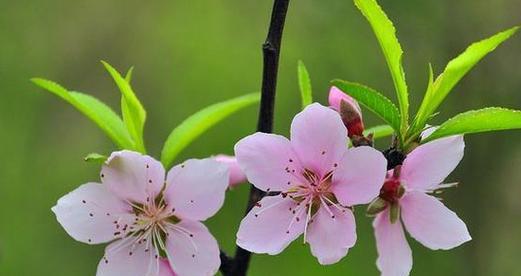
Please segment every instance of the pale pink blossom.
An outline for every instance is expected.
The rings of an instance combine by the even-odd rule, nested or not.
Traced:
[[[382,154],[373,148],[365,146],[347,149],[346,129],[338,113],[331,109],[316,103],[308,106],[294,118],[291,127],[291,141],[280,135],[256,133],[243,139],[236,144],[235,151],[239,164],[251,183],[261,190],[276,194],[263,197],[242,221],[237,236],[237,244],[244,249],[257,253],[278,254],[300,235],[304,233],[304,242],[310,243],[311,251],[321,264],[331,264],[340,260],[356,242],[355,220],[350,206],[368,203],[377,196],[386,174],[386,161]]]
[[[97,244],[111,242],[106,248],[105,253],[98,266],[97,276],[115,276],[119,275],[136,276],[146,276],[168,275],[160,259],[166,257],[172,269],[180,276],[213,275],[217,272],[220,263],[218,243],[201,222],[215,214],[222,205],[229,178],[228,167],[212,159],[195,160],[191,159],[171,169],[165,177],[165,171],[161,163],[148,156],[129,151],[120,151],[112,154],[103,166],[101,172],[101,183],[87,183],[59,199],[58,203],[52,209],[61,225],[76,240],[90,244]]]
[[[216,156],[215,155],[214,159],[227,165],[229,169],[230,173],[229,184],[230,187],[234,187],[238,185],[239,184],[243,183],[247,180],[245,175],[238,164],[237,159],[233,156],[226,155],[222,154],[220,154]]]
[[[378,256],[377,265],[383,276],[408,276],[412,267],[412,253],[404,234],[402,223],[411,236],[425,246],[433,250],[442,249],[447,250],[458,246],[470,240],[471,237],[464,222],[457,215],[431,194],[438,189],[449,187],[452,184],[441,184],[444,180],[455,168],[463,157],[464,147],[463,136],[454,136],[436,140],[419,146],[406,156],[402,166],[390,171],[383,186],[378,200],[383,208],[376,217],[373,223],[377,245]]]
[[[160,258],[159,263],[159,269],[158,276],[176,276],[175,272],[173,271],[167,258]]]
[[[364,127],[361,109],[357,101],[333,85],[330,89],[328,99],[330,107],[337,111],[341,116],[342,120],[344,124],[347,128],[349,137],[358,136],[363,136]]]

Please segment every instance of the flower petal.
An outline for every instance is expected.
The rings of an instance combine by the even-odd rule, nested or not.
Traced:
[[[215,161],[221,162],[227,165],[229,169],[230,174],[229,181],[229,187],[233,187],[239,184],[246,182],[246,176],[242,171],[238,164],[237,160],[234,156],[230,156],[221,154],[214,157]]]
[[[384,182],[387,171],[387,161],[381,153],[372,147],[362,146],[361,147],[351,148],[347,151],[342,160],[338,163],[338,167],[333,174],[333,183],[332,190],[339,202],[346,206],[350,206],[358,204],[365,204],[377,197]]]
[[[52,209],[56,216],[58,221],[70,236],[79,241],[92,244],[104,243],[124,235],[126,230],[123,230],[124,225],[132,225],[134,216],[131,213],[132,210],[130,206],[112,194],[105,185],[94,183],[86,183],[59,199],[57,203]],[[117,221],[116,225],[113,221]]]
[[[357,101],[333,85],[330,89],[328,99],[329,104],[332,108],[338,112],[340,111],[341,100],[342,101],[344,101],[353,107],[358,113],[360,117],[361,118],[362,118],[362,114],[361,109]]]
[[[176,276],[176,275],[172,269],[168,260],[169,259],[163,258],[162,257],[159,261],[159,269],[158,276]]]
[[[390,223],[389,210],[387,208],[376,217],[373,223],[373,227],[375,231],[375,235],[378,254],[377,266],[380,271],[382,276],[408,276],[412,268],[412,253],[403,231],[402,224],[398,221],[394,223]]]
[[[241,222],[237,235],[237,245],[249,251],[256,253],[266,253],[271,255],[275,255],[279,253],[284,249],[304,231],[304,227],[306,214],[303,204],[297,206],[296,202],[288,197],[284,198],[279,195],[277,196],[266,196],[251,210]]]
[[[346,129],[338,113],[331,109],[316,103],[307,106],[302,112],[295,116],[291,125],[291,143],[293,148],[299,157],[303,166],[323,176],[334,168],[334,163],[339,162],[347,149],[347,142]]]
[[[464,151],[464,145],[463,136],[453,136],[436,140],[419,146],[408,154],[402,165],[400,178],[408,189],[419,190],[428,190],[433,188],[444,180],[456,167],[463,157]]]
[[[167,178],[167,185],[164,192],[165,200],[169,207],[175,209],[174,213],[181,218],[188,218],[194,220],[204,220],[214,215],[221,207],[224,201],[225,193],[228,186],[229,176],[229,172],[226,165],[209,158],[200,160],[196,159],[188,160],[182,164],[176,166],[169,171]]]
[[[262,133],[256,133],[240,140],[235,146],[235,155],[242,170],[246,175],[250,183],[259,189],[266,191],[283,191],[294,184],[298,184],[294,175],[300,173],[302,169],[297,158],[296,154],[291,148],[290,142],[284,136]]]
[[[144,243],[146,242],[137,243],[135,237],[128,237],[114,242],[107,246],[104,257],[99,262],[96,276],[119,276],[123,275],[128,276],[144,276],[142,275],[158,276],[159,266],[158,252],[150,244],[150,242]]]
[[[401,210],[401,217],[406,228],[410,235],[425,246],[433,250],[442,249],[451,249],[460,245],[472,239],[464,222],[452,211],[445,206],[437,199],[421,192],[409,192],[400,200]]]
[[[168,234],[166,243],[166,247],[170,264],[177,275],[184,276],[198,276],[215,275],[219,269],[220,263],[220,253],[218,243],[205,226],[201,222],[186,220],[180,220],[182,221],[168,228]]]
[[[357,237],[356,232],[356,225],[353,213],[348,209],[341,211],[330,205],[330,210],[334,217],[322,206],[318,210],[308,228],[307,236],[306,238],[310,245],[312,254],[313,256],[317,257],[320,264],[325,265],[336,263],[342,258],[347,255],[349,249],[355,245]]]
[[[162,188],[164,183],[165,173],[164,169],[161,163],[151,157],[135,152],[125,150],[112,153],[104,165],[101,172],[102,183],[106,185],[113,193],[121,198],[132,202],[145,203],[149,200],[153,200],[158,195]]]

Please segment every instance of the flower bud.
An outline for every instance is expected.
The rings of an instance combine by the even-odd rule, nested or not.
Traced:
[[[357,101],[340,90],[336,87],[332,86],[330,90],[329,95],[329,105],[341,115],[342,120],[344,124],[348,130],[348,135],[351,139],[356,136],[363,137],[364,126],[362,118],[362,114],[361,109]]]

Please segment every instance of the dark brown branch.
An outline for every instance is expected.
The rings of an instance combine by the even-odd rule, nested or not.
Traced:
[[[263,70],[261,96],[261,100],[257,127],[257,131],[267,133],[271,133],[273,128],[273,120],[278,70],[281,42],[289,0],[274,0],[274,2],[269,29],[267,37],[262,47],[263,55]],[[221,252],[221,272],[226,276],[244,276],[247,272],[252,253],[237,246],[235,257],[231,259]],[[264,195],[262,191],[251,185],[246,213],[248,213],[251,209]]]

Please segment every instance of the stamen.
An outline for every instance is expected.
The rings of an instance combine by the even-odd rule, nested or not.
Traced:
[[[339,211],[344,212],[345,212],[345,208],[344,210],[340,205],[335,203],[325,196],[323,196],[324,201],[325,200],[333,206],[337,208]]]
[[[261,214],[267,210],[271,209],[271,208],[276,206],[282,203],[287,202],[283,200],[280,200],[276,202],[270,205],[269,205],[261,210],[260,210],[257,212],[255,214],[256,217]]]
[[[286,233],[288,234],[290,233],[289,229],[290,230],[296,220],[297,217],[300,216],[302,210],[303,210],[309,205],[306,203],[299,206],[293,210],[293,214],[294,214],[291,220],[290,219],[290,224],[288,225]],[[310,201],[309,198],[304,201],[308,202]]]
[[[329,208],[323,199],[323,198],[321,195],[319,198],[322,204],[328,213],[330,214],[331,218],[335,218],[335,216],[331,210]]]
[[[307,229],[309,225],[311,218],[311,214],[312,204],[310,204],[309,206],[308,204],[308,209],[306,217],[304,232],[304,244],[307,243]]]

